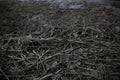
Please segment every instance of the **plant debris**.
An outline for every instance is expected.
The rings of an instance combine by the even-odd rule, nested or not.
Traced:
[[[37,2],[31,2],[23,4],[18,1],[0,1],[0,58],[0,79],[3,80],[119,80],[120,78],[120,14],[116,10],[120,11],[120,9],[103,5],[97,3],[93,3],[85,4],[83,8],[79,8],[73,9],[74,5],[73,7],[68,9],[63,9],[59,8],[56,4],[47,3],[43,1]],[[78,5],[78,3],[73,3]]]

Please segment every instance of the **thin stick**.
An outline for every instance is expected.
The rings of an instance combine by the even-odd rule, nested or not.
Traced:
[[[2,75],[4,75],[7,80],[9,80],[8,76],[3,72],[1,68],[0,69],[0,73],[1,71]]]
[[[48,74],[39,79],[40,80],[44,80],[44,79],[49,77],[53,75],[51,72],[50,74]]]

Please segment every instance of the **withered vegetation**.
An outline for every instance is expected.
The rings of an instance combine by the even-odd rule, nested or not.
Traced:
[[[0,2],[0,79],[3,80],[119,80],[120,78],[120,9],[113,7],[105,5],[101,5],[96,3],[69,3],[72,4],[84,4],[84,7],[77,9],[61,9],[58,5],[52,4],[47,3],[43,1],[41,2],[31,2],[23,4],[18,1],[8,1],[4,0]]]

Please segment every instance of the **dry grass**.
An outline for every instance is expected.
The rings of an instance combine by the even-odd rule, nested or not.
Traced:
[[[86,4],[85,8],[77,10],[67,9],[65,10],[59,9],[57,5],[53,5],[43,2],[38,3],[32,2],[28,4],[22,5],[20,3],[16,5],[11,5],[12,2],[5,2],[6,6],[3,11],[1,7],[0,18],[1,16],[0,31],[0,80],[7,80],[119,80],[120,70],[120,32],[120,14],[116,13],[116,9],[108,6],[96,4]]]

